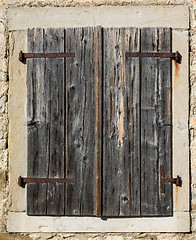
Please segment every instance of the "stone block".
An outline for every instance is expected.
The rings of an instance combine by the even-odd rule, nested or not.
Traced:
[[[0,150],[5,150],[6,149],[7,141],[6,139],[1,139],[0,142]]]
[[[31,239],[32,240],[39,240],[37,239],[41,240],[45,240],[50,239],[51,240],[56,238],[54,237],[58,235],[57,234],[51,233],[32,233],[28,235]]]
[[[192,220],[192,224],[191,228],[192,232],[196,232],[196,213],[192,213],[191,216]]]
[[[3,57],[1,58],[5,57],[6,51],[6,40],[3,36],[2,37],[0,33],[0,57]]]
[[[7,72],[7,63],[6,59],[2,58],[4,59],[0,59],[0,71]]]
[[[0,114],[3,114],[5,112],[6,108],[6,103],[7,99],[4,95],[1,99],[0,97]]]
[[[4,137],[4,133],[1,129],[0,131],[0,139],[3,139]]]
[[[194,212],[196,209],[196,188],[194,183],[194,187],[191,188],[191,208]]]
[[[88,238],[88,240],[105,240],[105,238],[103,237],[95,237],[97,236]]]
[[[0,74],[0,81],[7,81],[7,74],[6,73],[1,71]]]
[[[195,129],[196,129],[196,116],[192,116],[190,119],[190,128]]]
[[[122,236],[109,236],[105,239],[108,240],[124,240],[126,239]]]
[[[0,240],[31,240],[29,237],[25,236],[13,235],[6,233],[0,233]]]
[[[192,186],[193,185],[195,185],[196,187],[196,170],[194,167],[191,172],[192,181],[191,179]]]
[[[7,164],[8,154],[8,150],[7,149],[5,150],[0,152],[0,169],[5,170],[7,169]]]
[[[64,238],[59,236],[55,236],[54,238],[51,238],[51,240],[64,240]]]
[[[5,94],[7,93],[8,87],[7,83],[3,81],[0,81],[0,98]]]
[[[6,132],[7,130],[8,121],[7,117],[0,117],[0,130],[3,130],[1,131]]]
[[[4,170],[0,170],[0,188],[5,188],[6,184],[6,171]]]

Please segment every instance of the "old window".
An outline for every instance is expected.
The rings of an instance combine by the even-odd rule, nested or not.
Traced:
[[[74,183],[65,185],[64,183],[29,183],[27,191],[28,215],[53,215],[132,216],[162,216],[172,215],[171,183],[165,183],[165,192],[161,194],[161,179],[160,166],[164,165],[164,173],[167,178],[171,178],[172,123],[171,106],[171,58],[130,58],[126,57],[126,52],[171,52],[171,29],[160,28],[156,29],[145,28],[141,29],[133,28],[97,28],[87,27],[85,28],[61,29],[33,29],[28,31],[28,49],[30,53],[56,53],[61,52],[74,53],[76,57],[56,58],[27,59],[28,123],[28,177],[51,178],[63,178],[73,179]]]
[[[100,216],[92,220],[97,222],[91,231],[138,231],[136,227],[130,230],[131,225],[136,226],[138,220],[150,224],[155,219],[162,224],[170,220],[175,230],[177,218],[179,227],[184,225],[183,219],[189,219],[184,207],[175,201],[177,190],[169,183],[165,183],[165,193],[161,193],[161,172],[160,167],[164,165],[164,173],[166,178],[175,177],[178,173],[182,178],[183,182],[182,191],[187,184],[182,172],[176,170],[175,160],[178,154],[173,154],[176,150],[176,127],[181,120],[176,113],[176,101],[178,94],[182,92],[176,84],[183,61],[180,66],[169,58],[152,57],[142,58],[125,56],[127,52],[173,52],[178,50],[182,55],[184,62],[186,57],[183,51],[172,43],[178,34],[169,27],[134,27],[111,26],[101,27],[37,28],[32,28],[23,34],[28,35],[26,49],[18,49],[17,55],[22,50],[26,52],[74,52],[76,57],[60,58],[37,58],[27,59],[27,65],[22,65],[23,71],[27,71],[27,117],[26,121],[28,146],[27,144],[28,177],[43,178],[65,178],[74,179],[74,184],[50,183],[27,183],[27,207],[28,221],[31,221],[31,215],[38,215],[37,222],[43,221],[41,216],[48,216],[47,221],[59,222],[61,218],[49,216],[63,216],[63,226],[69,231],[75,231],[65,227],[66,221],[81,221],[68,216]],[[15,213],[10,213],[10,224],[13,217],[20,216]],[[93,218],[83,218],[83,224],[86,220],[88,225]],[[121,224],[119,230],[114,229],[117,221]],[[167,231],[167,227],[160,225],[163,229],[150,231]],[[147,217],[145,218],[130,218],[128,217]],[[149,231],[147,226],[145,230],[139,231]]]

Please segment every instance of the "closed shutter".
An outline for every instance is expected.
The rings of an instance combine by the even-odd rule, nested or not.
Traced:
[[[116,28],[88,27],[84,28],[60,29],[29,29],[28,34],[28,52],[75,52],[75,58],[37,59],[27,59],[28,77],[27,81],[28,97],[28,177],[64,178],[74,178],[74,184],[52,183],[29,183],[27,191],[28,209],[28,215],[50,215],[117,216],[167,216],[172,214],[172,192],[171,183],[165,184],[165,194],[161,193],[160,166],[164,165],[165,177],[171,177],[172,131],[171,100],[171,59],[152,57],[142,58],[136,57],[130,58],[126,57],[126,52],[171,52],[171,29],[162,28],[158,29]]]
[[[57,178],[70,177],[74,178],[74,184],[66,185],[62,183],[29,183],[27,191],[27,211],[29,215],[95,215],[100,214],[100,186],[101,138],[101,72],[102,68],[101,39],[101,28],[76,28],[74,29],[32,29],[28,31],[28,51],[45,53],[71,51],[75,52],[75,58],[69,59],[58,58],[32,59],[27,60],[28,77],[27,78],[28,100],[28,177],[53,178]]]
[[[171,177],[171,71],[171,60],[160,58],[125,58],[125,52],[171,52],[171,29],[145,29],[129,28],[113,29],[109,28],[104,30],[104,70],[103,97],[104,101],[103,106],[103,208],[103,216],[153,216],[168,215],[172,214],[172,199],[171,184],[167,184],[165,194],[161,194],[160,183],[160,165],[164,164],[167,177]]]
[[[27,106],[28,118],[27,128],[28,134],[28,177],[64,177],[65,164],[64,163],[64,122],[65,116],[64,93],[65,92],[64,85],[64,59],[27,59],[27,71],[28,107]],[[65,190],[63,184],[29,183],[27,191],[27,211],[29,215],[46,215],[51,213],[57,215],[64,215]],[[48,29],[44,31],[43,29],[33,29],[28,31],[28,52],[59,52],[64,51],[64,31],[60,30]]]

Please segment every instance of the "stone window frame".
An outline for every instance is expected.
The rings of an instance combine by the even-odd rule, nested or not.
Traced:
[[[189,161],[189,139],[188,130],[189,108],[189,57],[188,50],[189,10],[187,6],[136,6],[116,7],[103,6],[99,7],[71,7],[57,8],[53,7],[33,8],[8,8],[8,24],[10,49],[9,64],[9,78],[10,82],[9,93],[9,135],[10,179],[9,177],[10,207],[8,217],[8,231],[11,232],[189,232],[190,228]],[[172,72],[172,84],[173,144],[173,176],[180,175],[183,181],[182,187],[173,186],[173,217],[117,218],[109,218],[106,220],[99,217],[59,217],[27,216],[26,212],[26,189],[18,188],[17,181],[18,175],[26,176],[27,168],[27,148],[26,107],[27,102],[26,75],[26,66],[18,61],[18,54],[20,50],[27,52],[27,29],[34,27],[46,28],[49,27],[57,28],[93,26],[101,26],[106,27],[172,27],[172,51],[179,51],[183,57],[180,65],[173,61]]]

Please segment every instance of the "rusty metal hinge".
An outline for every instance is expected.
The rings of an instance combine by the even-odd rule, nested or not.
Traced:
[[[26,59],[29,58],[60,58],[75,57],[75,53],[68,53],[64,52],[58,53],[24,53],[21,51],[20,50],[19,57],[19,61],[22,61],[20,62],[25,63]]]
[[[74,183],[74,179],[72,178],[26,178],[19,176],[18,181],[18,185],[21,187],[25,188],[25,185],[28,183],[55,183],[53,184],[57,183],[61,183],[72,184]]]
[[[180,186],[181,188],[182,184],[182,181],[180,176],[178,174],[176,178],[165,178],[164,167],[163,163],[162,165],[160,165],[161,181],[161,193],[165,193],[165,183],[168,182],[176,184],[176,186]]]
[[[178,63],[181,63],[182,58],[181,54],[177,51],[173,53],[171,52],[126,52],[126,57],[129,58],[133,57],[146,58],[150,57],[157,58],[170,58],[174,60]]]

